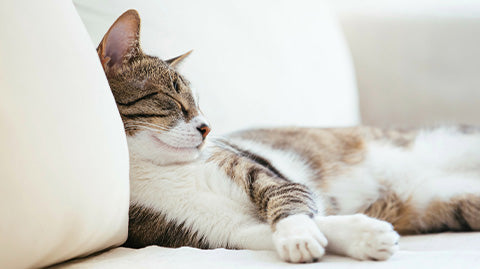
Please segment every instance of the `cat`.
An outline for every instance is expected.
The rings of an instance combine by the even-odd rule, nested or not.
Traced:
[[[291,127],[240,131],[224,137],[207,139],[210,128],[187,81],[175,68],[189,53],[165,61],[145,54],[140,47],[140,18],[136,10],[129,10],[119,17],[104,36],[97,51],[125,126],[130,156],[130,177],[131,197],[128,238],[125,246],[137,248],[152,245],[171,247],[189,246],[206,249],[213,248],[264,250],[275,250],[281,259],[292,263],[317,261],[327,252],[348,256],[360,260],[387,260],[398,250],[399,235],[446,231],[463,231],[480,230],[480,134],[475,127],[444,127],[425,130],[388,130],[371,127],[356,127],[327,129]]]

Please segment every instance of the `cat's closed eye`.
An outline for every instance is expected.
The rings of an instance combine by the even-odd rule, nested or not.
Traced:
[[[173,96],[169,94],[165,93],[166,96],[172,101],[173,101],[178,108],[182,113],[185,117],[186,116],[188,115],[188,111],[185,107],[183,103]]]
[[[187,117],[188,115],[188,111],[183,104],[179,101],[175,99],[174,100],[177,104],[179,107],[179,108],[184,116]]]
[[[180,93],[179,85],[177,81],[178,80],[176,80],[172,82],[173,86],[173,89],[176,91],[174,92]]]

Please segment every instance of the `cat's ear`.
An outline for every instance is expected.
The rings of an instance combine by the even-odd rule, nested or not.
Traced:
[[[165,62],[172,67],[176,67],[179,64],[189,55],[194,51],[192,50],[189,51],[179,56],[166,60]]]
[[[140,27],[140,18],[138,12],[135,10],[131,9],[122,14],[113,24],[105,35],[97,48],[97,52],[101,61],[103,67],[106,72],[125,63],[130,59],[141,53],[139,41]]]

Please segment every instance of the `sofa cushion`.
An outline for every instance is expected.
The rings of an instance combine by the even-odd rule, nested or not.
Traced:
[[[0,101],[0,268],[21,268],[45,266],[120,244],[126,239],[127,232],[129,195],[128,182],[128,152],[122,124],[114,100],[90,39],[72,3],[64,0],[42,1],[0,1],[0,87],[2,95]]]
[[[293,264],[282,261],[274,251],[232,250],[221,249],[209,250],[203,250],[185,247],[175,249],[153,246],[140,249],[118,248],[90,258],[77,260],[63,264],[54,269],[72,269],[83,268],[94,269],[113,268],[118,269],[141,268],[184,268],[207,269],[242,268],[281,269],[316,269],[321,268],[336,269],[395,268],[399,269],[410,268],[431,268],[440,269],[463,268],[477,268],[480,255],[480,232],[474,233],[447,233],[407,236],[400,238],[400,251],[387,261],[359,261],[351,258],[333,255],[328,253],[318,263],[302,264]]]
[[[358,123],[356,87],[349,54],[336,21],[323,2],[315,0],[297,1],[255,0],[235,1],[213,0],[198,1],[180,0],[162,0],[140,1],[119,0],[114,2],[105,0],[73,0],[92,38],[94,45],[98,44],[114,20],[127,9],[133,8],[138,10],[142,19],[141,42],[145,52],[166,59],[179,55],[193,49],[193,53],[183,63],[179,70],[190,80],[200,95],[200,107],[212,124],[214,134],[255,126],[294,125],[329,126],[344,126]]]

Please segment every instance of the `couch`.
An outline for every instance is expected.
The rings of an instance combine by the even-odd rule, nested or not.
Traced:
[[[120,247],[127,237],[129,191],[128,186],[128,151],[121,120],[95,52],[96,45],[118,15],[130,8],[138,9],[142,17],[142,46],[146,52],[164,58],[170,58],[194,48],[193,53],[180,69],[198,92],[202,109],[209,119],[216,135],[242,128],[261,126],[293,125],[330,127],[358,125],[362,122],[386,126],[395,123],[417,126],[445,119],[454,122],[479,123],[471,115],[479,108],[470,106],[478,80],[474,68],[478,38],[466,33],[478,31],[478,6],[472,1],[463,1],[461,8],[444,2],[422,0],[401,5],[397,2],[365,0],[363,5],[345,0],[328,3],[314,0],[294,1],[232,1],[210,0],[201,1],[173,0],[155,1],[95,0],[7,1],[0,2],[0,87],[2,94],[0,101],[0,200],[0,268],[24,268],[52,266],[59,268],[206,268],[353,267],[434,267],[438,268],[473,267],[480,261],[480,233],[449,233],[403,237],[400,243],[401,251],[387,262],[361,262],[328,254],[320,264],[294,265],[281,262],[274,252],[224,249],[202,250],[185,247],[176,249],[153,246],[137,250]],[[430,34],[447,44],[423,48],[423,37]],[[407,30],[415,34],[417,42],[410,43],[401,38]],[[429,101],[428,107],[415,105],[419,95]],[[432,20],[440,25],[442,31],[429,24]],[[445,6],[460,9],[450,14]],[[448,54],[443,48],[457,48]]]

